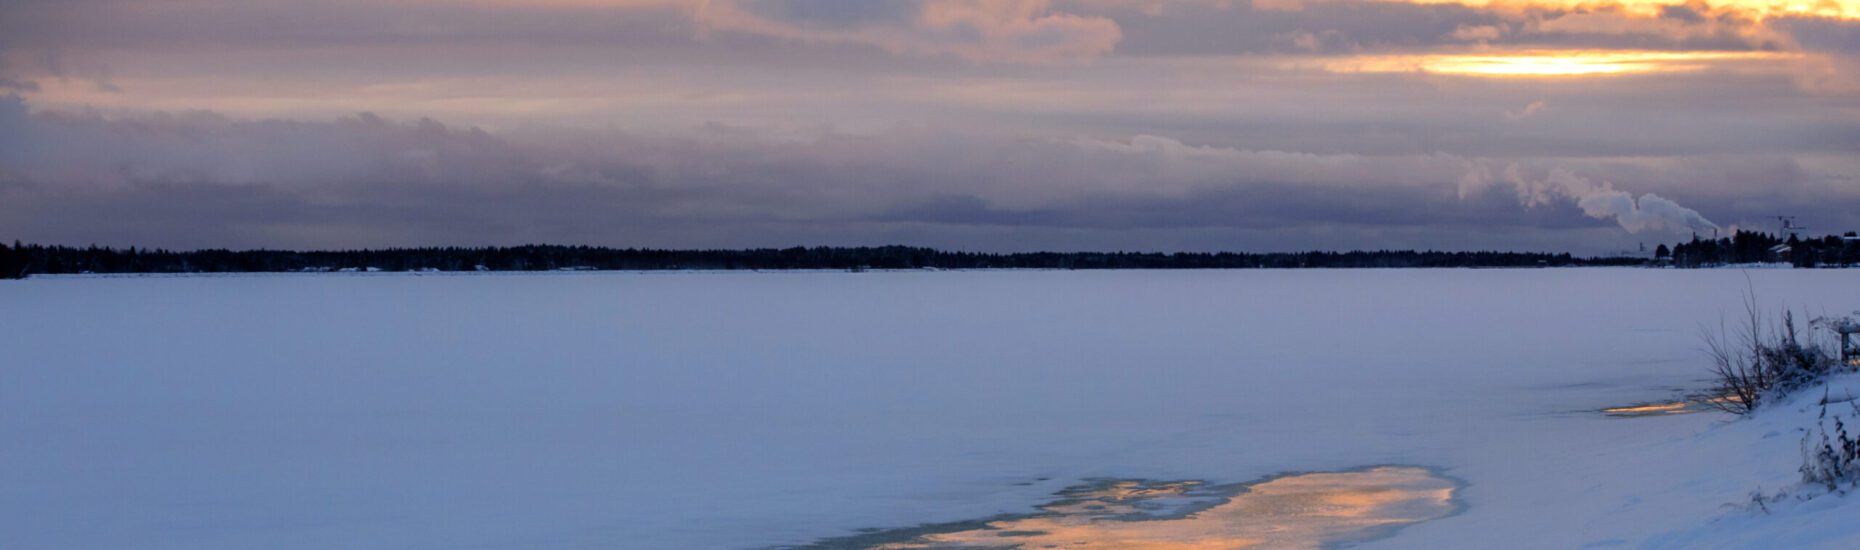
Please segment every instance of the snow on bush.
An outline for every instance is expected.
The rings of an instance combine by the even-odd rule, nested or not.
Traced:
[[[1754,299],[1747,299],[1745,317],[1734,335],[1721,327],[1718,333],[1705,332],[1704,339],[1717,383],[1714,389],[1719,398],[1706,401],[1709,405],[1736,414],[1746,414],[1756,409],[1764,402],[1816,382],[1836,368],[1842,368],[1835,354],[1816,342],[1802,339],[1796,326],[1793,313],[1785,310],[1780,325],[1767,325]],[[1819,318],[1814,324],[1826,326]]]
[[[1821,402],[1821,412],[1814,431],[1804,436],[1802,443],[1803,464],[1800,469],[1804,483],[1826,487],[1830,492],[1860,483],[1860,440],[1849,434],[1841,417],[1837,414],[1830,419],[1827,410],[1829,400],[1825,394]],[[1853,410],[1853,418],[1860,418],[1860,404],[1855,404],[1852,396],[1847,396],[1846,401]],[[1828,420],[1832,420],[1832,434],[1829,429]]]

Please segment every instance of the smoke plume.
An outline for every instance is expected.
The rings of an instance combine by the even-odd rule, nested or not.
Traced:
[[[1509,164],[1496,178],[1486,166],[1468,163],[1467,170],[1460,180],[1460,195],[1463,200],[1470,191],[1506,182],[1516,189],[1519,204],[1528,208],[1564,200],[1573,201],[1588,216],[1599,219],[1612,219],[1632,234],[1650,231],[1675,232],[1714,230],[1719,227],[1694,210],[1652,193],[1642,194],[1637,200],[1632,193],[1614,188],[1612,183],[1605,181],[1597,182],[1560,168],[1550,170],[1543,179],[1526,178],[1518,163]]]

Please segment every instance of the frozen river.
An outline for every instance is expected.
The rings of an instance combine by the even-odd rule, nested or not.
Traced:
[[[627,273],[38,278],[0,283],[0,548],[16,549],[748,548],[803,544],[872,529],[1033,512],[1063,489],[1100,478],[1247,482],[1290,471],[1347,471],[1380,465],[1421,466],[1464,482],[1454,495],[1463,512],[1416,524],[1364,547],[1573,547],[1623,545],[1709,519],[1744,482],[1674,490],[1659,483],[1665,464],[1623,463],[1660,456],[1660,441],[1688,437],[1720,419],[1708,414],[1621,419],[1596,414],[1601,408],[1672,398],[1705,386],[1699,327],[1740,311],[1747,284],[1764,304],[1848,313],[1860,271],[1537,269],[1531,270],[1062,271],[807,273]]]

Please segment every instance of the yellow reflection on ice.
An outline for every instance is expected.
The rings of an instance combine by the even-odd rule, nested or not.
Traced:
[[[1604,409],[1599,412],[1616,417],[1636,417],[1657,416],[1727,410],[1728,406],[1738,398],[1728,395],[1713,396],[1703,395],[1694,395],[1682,400],[1669,402],[1656,402]]]
[[[1688,404],[1684,402],[1675,402],[1673,403],[1666,403],[1604,409],[1603,412],[1608,414],[1630,416],[1665,414],[1675,414],[1688,412]]]
[[[1071,494],[1072,499],[1042,508],[1051,515],[989,523],[985,529],[927,535],[911,542],[881,545],[883,549],[970,548],[1062,548],[1073,550],[1301,549],[1314,549],[1386,535],[1388,528],[1450,515],[1457,510],[1451,495],[1458,485],[1419,467],[1380,467],[1358,472],[1304,474],[1280,478],[1254,485],[1223,503],[1183,517],[1156,520],[1145,511],[1171,499],[1193,497],[1194,482],[1157,485],[1121,482],[1092,491]]]
[[[1715,63],[1738,61],[1786,60],[1800,58],[1800,54],[1779,52],[1737,51],[1610,51],[1588,50],[1537,50],[1505,53],[1382,55],[1351,56],[1322,62],[1323,70],[1333,72],[1380,73],[1414,72],[1491,77],[1553,77],[1689,71],[1704,69]]]

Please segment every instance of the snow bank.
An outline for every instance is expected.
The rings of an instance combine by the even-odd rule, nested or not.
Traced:
[[[1836,414],[1851,424],[1856,423],[1854,409],[1842,400],[1860,390],[1860,375],[1846,374],[1802,390],[1747,417],[1712,428],[1710,436],[1686,445],[1703,456],[1722,455],[1725,465],[1717,471],[1698,467],[1679,480],[1694,484],[1700,477],[1717,476],[1750,481],[1749,493],[1763,502],[1754,502],[1751,497],[1727,504],[1724,513],[1700,525],[1651,537],[1645,546],[1652,548],[1860,548],[1860,529],[1853,520],[1860,516],[1860,498],[1851,494],[1852,486],[1831,493],[1824,487],[1801,483],[1797,468],[1802,465],[1801,442],[1822,421],[1824,395],[1836,402],[1824,408],[1830,424]]]

